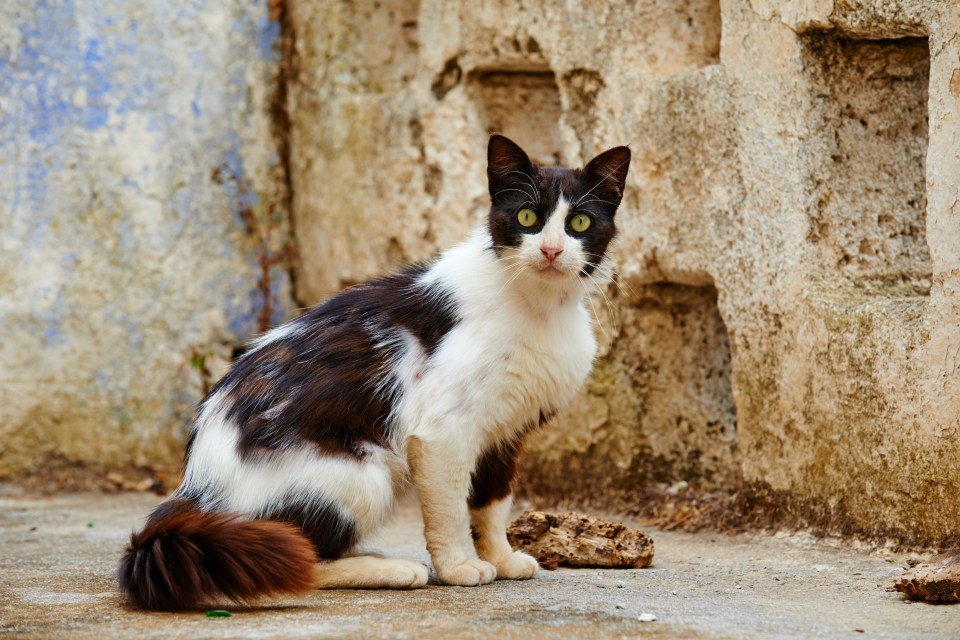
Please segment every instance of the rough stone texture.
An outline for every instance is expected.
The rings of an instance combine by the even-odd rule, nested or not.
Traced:
[[[552,570],[561,565],[575,567],[642,568],[649,566],[654,559],[654,544],[652,539],[640,530],[631,529],[623,523],[604,520],[595,516],[571,512],[553,514],[540,511],[528,510],[510,524],[507,530],[508,539],[513,548],[529,553],[538,560],[543,568]]]
[[[918,564],[907,571],[894,582],[895,589],[912,599],[930,602],[955,603],[960,599],[960,554],[954,553],[942,558]]]
[[[546,163],[578,164],[610,145],[629,143],[635,155],[619,220],[618,284],[594,299],[603,351],[586,390],[568,411],[529,443],[524,489],[566,499],[633,509],[646,487],[683,480],[706,488],[748,484],[781,498],[784,509],[814,512],[838,531],[933,542],[955,535],[960,509],[960,331],[960,205],[956,186],[960,181],[960,5],[943,0],[723,0],[549,3],[539,0],[488,2],[405,0],[343,4],[319,0],[289,3],[296,70],[290,84],[293,211],[301,254],[299,293],[306,302],[412,259],[423,259],[463,238],[486,214],[483,147],[490,131],[506,131]]]
[[[230,345],[256,333],[264,300],[257,282],[261,258],[284,244],[284,182],[271,127],[270,99],[280,60],[274,49],[280,27],[268,17],[267,0],[251,3],[207,1],[39,2],[16,0],[0,5],[0,328],[0,476],[35,472],[57,464],[89,463],[107,467],[176,464],[182,452],[182,429],[203,387],[199,368],[215,376],[216,360],[230,357]],[[288,273],[279,263],[271,269],[268,289],[274,321],[292,308]],[[273,228],[266,250],[260,241]]]

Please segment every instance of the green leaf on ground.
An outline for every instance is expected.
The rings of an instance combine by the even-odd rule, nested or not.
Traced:
[[[234,615],[228,611],[224,610],[212,610],[205,613],[206,617],[210,618],[214,618],[231,617]]]

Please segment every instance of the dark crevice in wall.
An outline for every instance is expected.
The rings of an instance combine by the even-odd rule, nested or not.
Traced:
[[[276,77],[270,103],[270,108],[272,132],[279,160],[282,189],[280,206],[286,218],[289,237],[288,240],[290,249],[287,253],[285,264],[290,279],[291,293],[297,306],[302,307],[307,306],[300,296],[297,279],[300,268],[299,253],[293,209],[294,190],[292,182],[290,140],[292,125],[289,100],[289,88],[298,75],[296,48],[296,33],[287,5],[287,0],[269,0],[269,18],[280,25],[280,34],[275,46],[279,49],[280,64]]]
[[[443,100],[447,93],[460,83],[462,75],[462,71],[457,56],[447,60],[442,71],[435,78],[431,88],[434,97],[438,100]]]
[[[722,35],[722,13],[720,0],[708,0],[703,7],[703,17],[700,26],[700,32],[703,44],[705,66],[720,64],[720,59]],[[688,17],[688,22],[692,23],[692,19]]]

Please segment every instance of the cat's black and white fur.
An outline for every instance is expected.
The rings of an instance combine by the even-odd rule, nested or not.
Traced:
[[[487,225],[433,262],[343,292],[257,339],[203,402],[190,437],[182,486],[152,513],[144,530],[134,535],[118,570],[121,588],[133,605],[151,609],[178,609],[322,587],[416,588],[428,582],[427,568],[406,560],[354,555],[357,545],[387,521],[398,497],[413,482],[421,501],[428,549],[440,584],[472,586],[498,579],[529,579],[537,572],[536,560],[510,548],[505,535],[517,454],[523,437],[561,408],[584,383],[596,351],[589,315],[583,305],[586,294],[609,268],[604,255],[615,233],[614,216],[621,199],[630,158],[629,149],[620,146],[598,155],[582,170],[536,167],[516,144],[501,136],[492,136],[488,148],[488,176],[492,205]]]

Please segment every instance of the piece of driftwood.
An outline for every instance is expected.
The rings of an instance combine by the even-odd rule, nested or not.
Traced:
[[[960,551],[931,561],[919,564],[905,572],[902,576],[895,581],[894,588],[911,599],[945,603],[956,602],[960,599]]]
[[[515,548],[533,555],[544,568],[552,570],[561,565],[576,567],[639,568],[650,566],[655,551],[653,540],[641,531],[629,528],[623,524],[604,520],[593,516],[571,512],[556,514],[528,510],[510,525],[507,532],[509,542]]]

